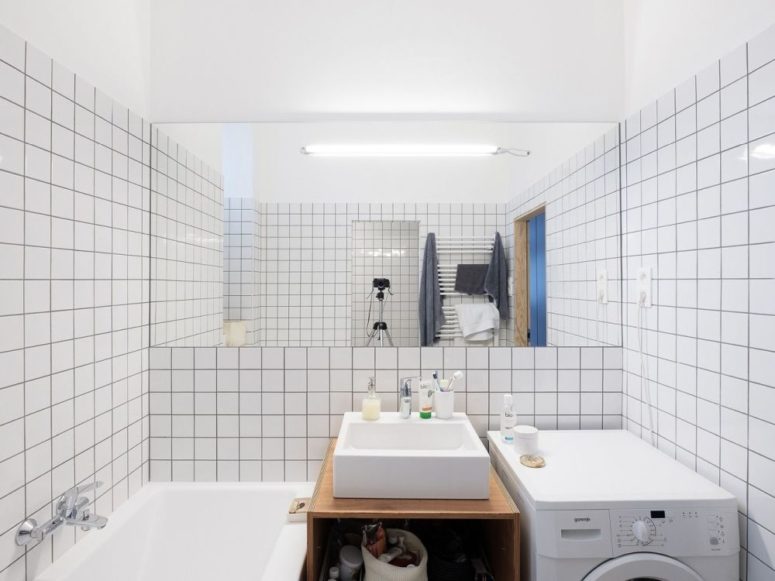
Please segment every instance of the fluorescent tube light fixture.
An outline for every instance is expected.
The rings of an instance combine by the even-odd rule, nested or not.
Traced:
[[[311,144],[301,148],[301,153],[313,156],[344,157],[476,157],[491,156],[506,153],[523,157],[529,155],[530,151],[505,149],[494,145],[482,144]]]

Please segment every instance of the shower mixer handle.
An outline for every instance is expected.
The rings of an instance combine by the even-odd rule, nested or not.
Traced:
[[[72,518],[81,510],[90,504],[89,498],[81,496],[85,493],[95,490],[103,485],[103,481],[96,481],[82,485],[75,486],[67,490],[62,494],[57,503],[57,514],[65,518]]]

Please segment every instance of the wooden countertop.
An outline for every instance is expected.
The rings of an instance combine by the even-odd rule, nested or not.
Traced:
[[[492,467],[490,467],[489,488],[490,498],[486,500],[409,499],[371,499],[333,498],[333,454],[337,439],[332,439],[327,452],[308,512],[312,518],[373,518],[472,519],[482,520],[495,519],[514,519],[518,514],[518,510]]]

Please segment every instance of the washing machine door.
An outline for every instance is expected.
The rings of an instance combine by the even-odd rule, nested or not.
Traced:
[[[652,553],[631,553],[605,562],[586,575],[582,581],[702,581],[701,577],[689,567],[681,562],[666,556]]]

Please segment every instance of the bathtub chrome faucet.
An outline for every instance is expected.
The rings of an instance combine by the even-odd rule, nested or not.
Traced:
[[[16,537],[16,545],[21,546],[26,545],[34,540],[41,541],[62,525],[79,526],[84,530],[95,528],[100,529],[105,527],[108,519],[91,513],[88,508],[91,503],[90,499],[82,494],[102,486],[102,481],[96,481],[92,483],[74,487],[63,493],[56,503],[55,516],[39,526],[36,520],[31,518],[24,521],[17,530]]]

